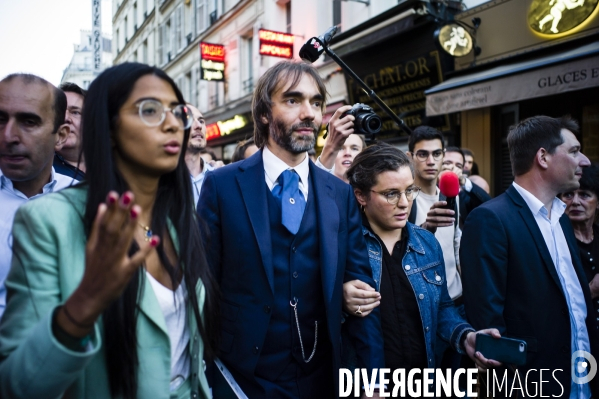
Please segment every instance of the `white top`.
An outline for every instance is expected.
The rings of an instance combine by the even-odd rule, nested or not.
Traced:
[[[305,158],[300,164],[294,167],[291,167],[271,152],[267,146],[265,146],[263,152],[263,159],[266,183],[270,191],[279,184],[277,180],[281,173],[286,170],[295,170],[300,177],[299,188],[304,195],[306,202],[308,197],[308,188],[309,164],[310,160],[306,152],[305,154]]]
[[[4,283],[10,269],[12,257],[12,227],[15,215],[20,205],[30,200],[36,199],[43,195],[57,191],[78,182],[67,176],[55,172],[53,167],[52,169],[50,182],[43,187],[42,193],[29,198],[21,192],[15,189],[11,180],[4,176],[0,169],[0,320],[6,307],[6,289]]]
[[[202,186],[205,178],[206,173],[215,169],[209,164],[202,159],[201,161],[202,165],[202,172],[195,177],[190,174],[192,184],[194,199],[194,207],[197,207],[201,191]]]
[[[459,251],[461,236],[461,230],[455,224],[451,226],[436,228],[435,236],[441,246],[445,265],[447,286],[450,297],[454,300],[458,298],[462,295],[462,285],[461,278],[458,272],[459,256]],[[417,205],[417,212],[415,224],[419,226],[425,222],[427,214],[433,204],[439,200],[439,191],[438,187],[435,195],[429,195],[421,192],[416,199]],[[459,208],[458,197],[455,198]]]
[[[559,221],[566,208],[566,204],[556,197],[553,200],[550,214],[543,203],[530,192],[513,182],[514,187],[524,199],[530,209],[541,232],[554,264],[564,293],[568,304],[570,318],[572,354],[579,349],[591,353],[588,332],[586,326],[587,307],[579,280],[573,266],[569,247]],[[578,384],[572,381],[570,399],[579,398],[591,398],[591,393],[588,383],[584,384]]]
[[[188,377],[190,373],[190,356],[188,348],[189,340],[189,331],[187,327],[186,307],[187,293],[183,280],[174,292],[157,281],[150,273],[145,272],[151,284],[164,317],[170,340],[171,356],[171,379],[170,390],[175,391]]]

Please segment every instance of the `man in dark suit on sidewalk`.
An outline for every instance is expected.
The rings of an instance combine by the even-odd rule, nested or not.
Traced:
[[[220,350],[220,358],[246,395],[251,398],[326,398],[338,397],[342,295],[342,283],[357,278],[373,286],[357,205],[349,185],[315,166],[308,158],[307,151],[312,148],[321,125],[326,89],[316,69],[306,63],[285,61],[269,69],[258,82],[252,103],[256,145],[262,149],[249,158],[207,174],[198,205],[199,217],[207,224],[209,260],[221,288],[222,332]],[[366,318],[348,317],[345,322],[357,344],[361,366],[369,369],[384,367],[379,315],[377,308]]]
[[[527,344],[527,363],[517,368],[524,392],[516,391],[520,396],[536,396],[541,388],[542,395],[565,398],[588,398],[599,393],[596,389],[597,379],[581,384],[575,383],[571,376],[572,365],[585,360],[572,354],[580,350],[597,356],[597,343],[594,335],[587,334],[595,327],[591,297],[579,256],[571,224],[564,212],[566,205],[555,197],[558,193],[577,189],[584,168],[590,164],[588,158],[580,152],[580,144],[574,134],[579,130],[576,122],[568,118],[554,118],[539,116],[524,120],[510,130],[508,141],[513,173],[515,177],[513,185],[503,194],[477,207],[466,220],[460,253],[466,314],[474,328],[496,327],[503,336],[525,340]],[[540,369],[550,369],[542,375]]]

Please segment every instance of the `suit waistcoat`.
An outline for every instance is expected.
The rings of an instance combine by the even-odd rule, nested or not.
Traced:
[[[328,353],[329,343],[320,267],[319,240],[314,189],[310,178],[308,199],[298,233],[294,236],[282,224],[280,203],[269,190],[267,194],[272,245],[272,255],[274,274],[275,299],[264,345],[256,369],[256,375],[272,381],[276,380],[279,375],[291,362],[295,362],[304,372],[308,374],[320,364],[319,358]],[[309,357],[313,349],[315,338],[315,321],[318,321],[318,340],[316,353],[309,363],[303,361],[294,308],[289,303],[297,299],[297,315],[299,322],[305,358]]]

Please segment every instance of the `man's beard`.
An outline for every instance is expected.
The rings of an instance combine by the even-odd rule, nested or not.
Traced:
[[[308,121],[293,125],[286,131],[287,126],[282,121],[275,119],[270,125],[270,133],[273,139],[279,146],[288,151],[295,154],[306,152],[314,147],[317,135],[320,130],[320,127],[313,123]],[[294,131],[301,128],[311,128],[313,132],[312,136],[297,134],[294,135]]]
[[[188,152],[192,154],[199,154],[201,150],[205,149],[206,145],[198,144],[192,142],[190,137],[187,149],[187,153]]]

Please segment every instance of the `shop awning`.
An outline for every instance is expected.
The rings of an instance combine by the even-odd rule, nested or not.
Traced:
[[[557,54],[536,59],[502,66],[464,76],[453,78],[433,87],[426,91],[426,116],[432,116],[508,103],[533,98],[541,97],[599,86],[599,41],[578,48]]]

